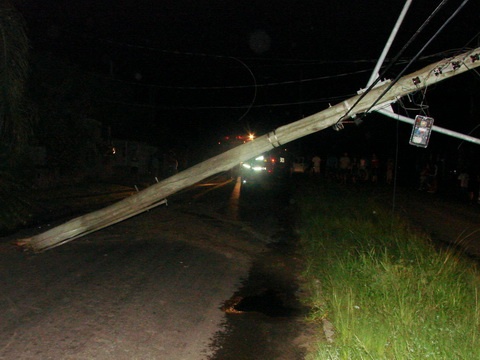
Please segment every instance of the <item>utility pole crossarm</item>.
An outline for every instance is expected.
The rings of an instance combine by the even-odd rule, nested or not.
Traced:
[[[138,193],[105,208],[76,218],[56,227],[29,238],[19,240],[18,244],[36,251],[41,251],[58,246],[72,240],[127,219],[162,203],[163,199],[212,175],[232,168],[240,163],[272,149],[329,127],[337,123],[344,118],[347,113],[351,116],[367,111],[371,106],[388,87],[389,83],[375,88],[365,95],[358,95],[329,108],[300,120],[280,127],[275,130],[256,139],[205,161],[149,187]],[[384,94],[373,110],[381,108],[403,96],[480,66],[480,47],[455,57],[440,61],[403,77]]]

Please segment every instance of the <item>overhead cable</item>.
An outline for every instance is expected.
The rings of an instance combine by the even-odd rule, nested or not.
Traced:
[[[390,64],[383,71],[378,77],[361,95],[357,100],[346,112],[338,121],[337,124],[341,122],[343,119],[347,118],[350,113],[363,98],[371,91],[390,69],[398,60],[402,56],[405,51],[410,45],[419,35],[423,30],[437,14],[446,4],[449,0],[443,0],[424,22],[419,28],[412,36],[403,47],[397,54]],[[411,60],[407,66],[407,68],[412,62]],[[376,102],[378,102],[378,98]]]
[[[139,82],[122,80],[113,78],[108,78],[108,80],[134,85],[156,88],[172,89],[183,90],[216,90],[239,89],[247,89],[253,87],[261,88],[264,87],[269,87],[289,85],[297,85],[297,84],[313,82],[321,80],[326,80],[355,75],[361,74],[367,72],[371,72],[371,69],[365,69],[352,72],[349,72],[332,75],[328,75],[317,77],[295,80],[282,81],[280,82],[265,83],[253,85],[236,85],[214,86],[174,86],[164,85],[150,84],[146,84]]]
[[[442,25],[437,31],[427,42],[412,59],[397,76],[378,97],[372,104],[365,112],[366,113],[370,112],[374,107],[381,99],[394,85],[403,75],[413,62],[417,60],[421,54],[439,34],[448,24],[461,10],[466,4],[470,0],[464,0],[463,2],[456,10]]]
[[[103,102],[118,104],[137,107],[150,108],[170,110],[190,110],[229,109],[245,109],[251,107],[248,105],[234,105],[190,106],[167,106],[133,103],[123,101],[115,100],[99,100]],[[331,103],[329,102],[339,101],[344,98],[353,96],[355,94],[345,94],[347,95],[332,96],[332,97],[301,101],[291,102],[271,103],[259,104],[251,106],[253,108],[280,107],[325,103]]]

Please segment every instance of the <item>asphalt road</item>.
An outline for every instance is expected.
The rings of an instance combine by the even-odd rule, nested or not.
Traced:
[[[225,359],[248,358],[237,352],[225,355],[224,351],[236,341],[227,335],[232,332],[230,319],[225,311],[225,302],[235,296],[246,296],[270,280],[251,270],[259,256],[268,256],[272,264],[286,269],[292,277],[292,268],[278,257],[271,257],[268,245],[272,243],[272,235],[280,233],[282,225],[267,199],[252,202],[262,206],[245,207],[235,193],[235,182],[210,192],[205,186],[194,194],[181,195],[182,201],[171,201],[168,207],[160,207],[128,220],[40,254],[17,251],[12,245],[12,241],[42,231],[46,228],[26,229],[0,241],[0,359]],[[236,328],[235,333],[241,339],[246,330],[252,336],[252,324],[259,332],[244,349],[262,355],[263,359],[280,358],[274,349],[281,349],[287,356],[297,345],[276,347],[275,341],[288,343],[301,327],[297,319],[272,321],[270,315],[260,314],[253,309],[240,331]],[[252,276],[257,278],[253,286],[248,284]],[[283,329],[277,338],[273,329]],[[263,331],[273,335],[269,337],[260,336]],[[290,282],[289,297],[295,290]],[[241,213],[248,221],[241,219]]]
[[[2,294],[0,298],[0,359],[201,359],[200,354],[208,350],[209,339],[218,328],[224,315],[219,309],[223,301],[231,296],[248,269],[247,257],[233,249],[219,249],[188,241],[180,236],[176,239],[175,230],[164,231],[165,221],[178,226],[175,219],[164,219],[168,209],[160,208],[143,215],[42,254],[15,253],[7,243],[2,243],[0,253],[0,269]]]

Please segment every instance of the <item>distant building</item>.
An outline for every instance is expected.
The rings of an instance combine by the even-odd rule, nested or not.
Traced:
[[[151,172],[152,164],[155,164],[155,160],[158,153],[158,148],[142,142],[126,140],[114,139],[112,142],[111,154],[109,164],[116,172],[120,172],[126,174],[133,173],[141,175],[147,174]]]

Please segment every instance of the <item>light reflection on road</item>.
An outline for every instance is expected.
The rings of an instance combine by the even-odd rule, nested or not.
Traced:
[[[241,179],[239,176],[236,181],[236,183],[233,189],[228,202],[226,214],[229,219],[235,220],[239,220],[239,204],[241,189]]]
[[[218,176],[217,178],[209,179],[210,181],[209,182],[201,183],[201,182],[196,184],[189,188],[193,189],[196,188],[201,189],[205,189],[203,190],[202,190],[198,193],[192,196],[193,199],[197,199],[203,196],[212,191],[222,187],[232,182],[234,180],[230,178],[226,179]]]

